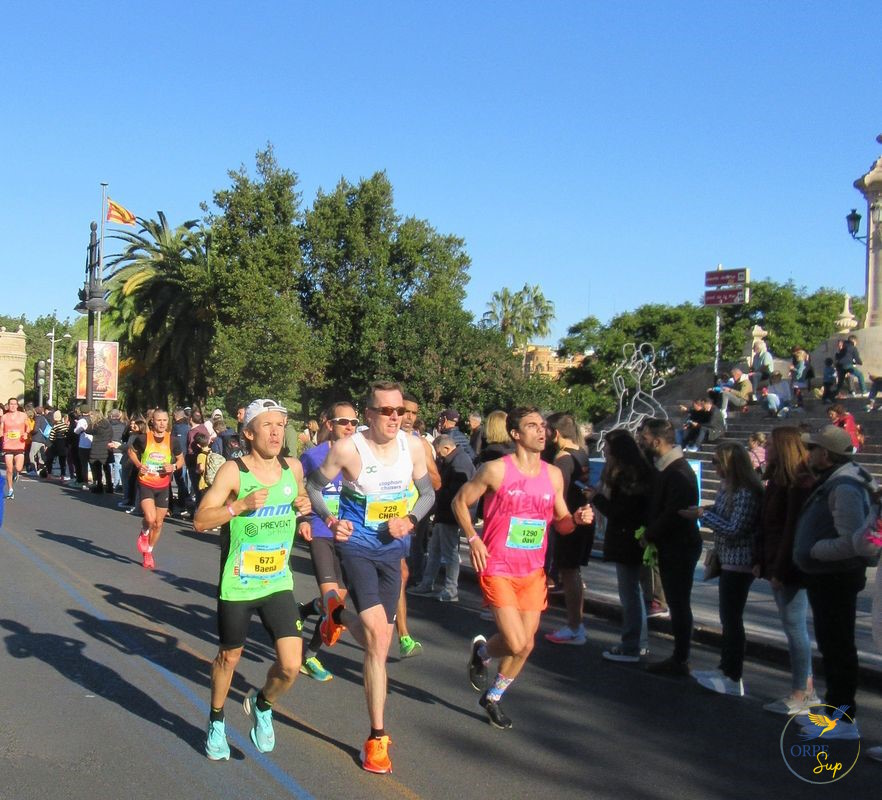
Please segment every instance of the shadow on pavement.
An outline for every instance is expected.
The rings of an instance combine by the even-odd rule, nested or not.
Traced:
[[[35,632],[19,622],[7,619],[0,619],[0,625],[11,633],[4,638],[9,654],[16,658],[36,658],[57,670],[60,674],[94,694],[115,703],[127,712],[132,713],[151,723],[171,732],[201,754],[203,750],[204,731],[155,702],[150,696],[124,679],[115,671],[84,655],[85,642],[56,634]],[[86,615],[71,611],[76,616],[81,616],[100,626],[107,624]]]
[[[37,533],[41,538],[69,546],[79,550],[87,554],[125,564],[137,564],[141,563],[131,558],[110,550],[94,543],[93,540],[82,537],[55,533],[44,529],[36,529]]]

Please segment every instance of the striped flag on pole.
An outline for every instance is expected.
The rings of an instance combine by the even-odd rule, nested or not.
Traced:
[[[106,219],[109,222],[113,222],[124,225],[129,225],[134,226],[136,223],[135,215],[122,206],[116,203],[108,198],[107,203],[108,205]]]

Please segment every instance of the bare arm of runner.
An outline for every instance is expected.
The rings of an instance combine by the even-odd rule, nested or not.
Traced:
[[[227,461],[218,471],[212,484],[205,492],[194,519],[194,530],[202,532],[210,530],[230,521],[230,519],[243,513],[261,508],[265,504],[269,491],[265,488],[261,488],[238,500],[239,486],[238,465],[233,461]]]
[[[488,491],[495,491],[501,484],[504,474],[504,462],[499,459],[484,463],[472,479],[463,485],[454,498],[451,506],[458,524],[465,534],[469,546],[471,562],[476,572],[482,572],[486,566],[488,551],[482,540],[478,536],[474,527],[469,509]]]

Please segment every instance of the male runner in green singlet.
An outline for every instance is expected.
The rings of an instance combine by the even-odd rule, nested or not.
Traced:
[[[224,463],[203,497],[193,523],[196,531],[207,531],[221,525],[221,569],[218,594],[218,629],[220,645],[211,673],[211,708],[205,751],[211,760],[228,760],[230,752],[225,733],[223,707],[243,649],[251,617],[255,611],[274,642],[277,657],[268,672],[265,684],[259,692],[251,691],[244,700],[244,710],[252,719],[251,739],[260,752],[271,752],[275,743],[272,721],[272,704],[295,682],[301,663],[302,647],[301,628],[289,560],[295,533],[297,512],[305,514],[311,510],[306,494],[301,465],[297,459],[280,457],[288,411],[273,400],[255,400],[245,410],[243,435],[251,447],[247,455]]]

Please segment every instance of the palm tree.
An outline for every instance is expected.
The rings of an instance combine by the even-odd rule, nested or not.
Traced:
[[[513,348],[524,349],[531,338],[536,336],[543,337],[550,333],[550,325],[554,317],[554,303],[545,297],[538,285],[525,284],[519,292],[513,292],[507,288],[494,292],[483,316],[484,323],[490,327],[497,328],[503,335],[508,345]]]
[[[214,281],[209,256],[209,237],[196,227],[197,221],[188,221],[172,230],[163,212],[158,212],[158,220],[137,219],[142,228],[136,233],[126,232],[113,236],[126,244],[123,252],[107,262],[114,271],[108,279],[111,317],[121,330],[120,345],[128,361],[129,404],[166,403],[169,398],[202,402],[207,394],[206,365],[210,355],[216,323]]]

